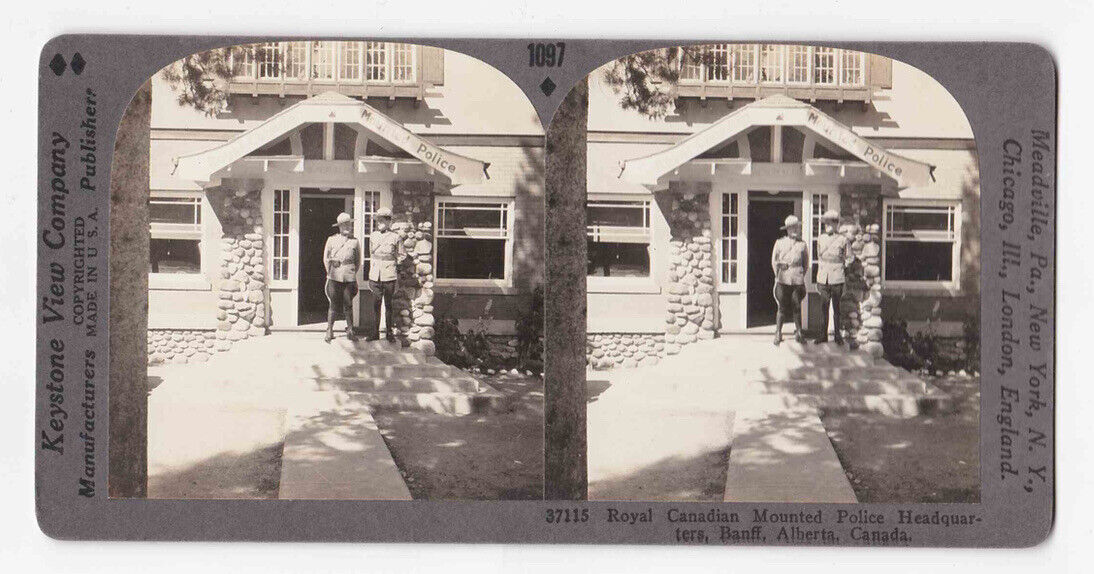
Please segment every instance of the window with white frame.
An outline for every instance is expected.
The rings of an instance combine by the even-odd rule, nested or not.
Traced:
[[[896,283],[953,285],[957,280],[957,266],[960,250],[960,216],[958,203],[918,203],[907,201],[885,202],[884,239],[884,278],[886,282]]]
[[[651,241],[650,200],[592,199],[586,202],[587,242],[587,275],[597,277],[650,277],[651,268],[649,251]]]
[[[366,42],[365,46],[366,62],[366,78],[371,81],[387,81],[387,68],[388,64],[387,59],[386,43],[380,42]]]
[[[150,273],[179,274],[199,274],[201,270],[201,208],[202,198],[200,192],[182,193],[152,192],[149,201],[150,229]]]
[[[810,80],[810,70],[811,48],[807,46],[788,46],[786,51],[787,53],[787,82],[793,84],[807,84]]]
[[[340,42],[339,78],[342,80],[353,81],[359,81],[361,77],[361,58],[362,44],[359,42]]]
[[[721,223],[721,232],[719,245],[720,275],[720,283],[724,285],[739,285],[743,279],[743,271],[741,267],[741,205],[740,194],[736,192],[722,194],[720,219]]]
[[[281,77],[282,53],[282,48],[280,43],[274,42],[259,44],[255,49],[255,59],[257,63],[258,79],[271,79]]]
[[[508,279],[511,266],[512,230],[512,200],[496,200],[487,198],[459,199],[452,198],[437,201],[435,205],[436,235],[435,263],[437,280],[463,280],[501,282]]]
[[[337,53],[335,49],[337,42],[327,41],[317,41],[311,43],[312,45],[310,57],[311,79],[320,80],[333,80],[335,76],[336,58]]]
[[[725,81],[729,79],[729,44],[720,44],[708,47],[705,51],[703,59],[705,67],[707,68],[707,81]]]
[[[276,189],[273,195],[273,216],[272,221],[273,225],[272,236],[273,245],[271,262],[272,266],[272,280],[289,280],[290,225],[291,203],[291,195],[288,189]]]
[[[391,64],[391,80],[396,83],[403,82],[414,82],[416,75],[415,73],[416,67],[414,46],[407,44],[389,43],[389,57]]]
[[[818,240],[823,230],[823,214],[829,209],[829,196],[826,194],[816,194],[811,194],[810,227],[809,231],[810,237],[810,254],[811,270],[810,281],[815,283],[819,267],[818,250]]]
[[[781,83],[783,80],[784,61],[785,51],[782,46],[766,44],[760,46],[759,50],[760,62],[760,81],[767,83]]]
[[[367,278],[369,274],[371,261],[371,234],[375,229],[375,213],[379,207],[380,192],[376,191],[364,191],[362,201],[362,213],[361,215],[363,227],[361,242],[362,241],[363,264],[362,265],[363,276]]]
[[[303,80],[308,77],[308,44],[305,42],[288,42],[285,51],[285,77],[290,79]]]
[[[742,83],[752,83],[756,81],[755,71],[756,71],[756,45],[733,45],[731,51],[732,81]]]
[[[840,84],[848,86],[861,86],[864,82],[864,54],[861,52],[846,50],[842,50],[840,58]]]
[[[813,50],[813,71],[812,78],[814,84],[823,85],[832,85],[836,83],[836,52],[834,48],[815,47]]]

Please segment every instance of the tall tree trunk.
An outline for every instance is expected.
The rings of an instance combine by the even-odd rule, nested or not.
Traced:
[[[585,205],[587,182],[586,158],[587,146],[588,80],[579,83],[570,91],[551,121],[546,138],[546,282],[549,286],[545,303],[545,319],[547,324],[545,378],[545,498],[551,500],[583,500],[587,498],[585,342],[586,338],[586,276]]]
[[[110,352],[109,415],[109,496],[114,497],[146,497],[147,491],[147,317],[149,241],[148,198],[150,144],[149,139],[151,96],[150,82],[145,82],[128,106],[120,122],[113,153],[110,181],[111,204],[110,215],[110,294],[109,337]]]

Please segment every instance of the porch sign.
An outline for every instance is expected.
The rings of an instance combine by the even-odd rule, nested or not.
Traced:
[[[359,124],[427,165],[448,179],[453,186],[482,182],[488,178],[487,163],[445,150],[414,134],[402,125],[367,104],[335,92],[326,92],[295,104],[224,144],[206,151],[177,157],[174,175],[200,182],[208,182],[218,177],[217,173],[241,158],[307,123],[330,123]]]
[[[898,182],[901,187],[926,186],[933,182],[933,166],[897,155],[857,135],[848,127],[833,119],[812,106],[782,95],[774,95],[745,106],[705,129],[690,136],[669,148],[647,156],[622,162],[619,178],[639,184],[655,186],[661,177],[703,153],[754,126],[773,125],[801,127],[817,133]]]
[[[361,103],[360,123],[367,128],[443,174],[450,179],[454,186],[469,183],[480,183],[485,179],[489,179],[488,169],[489,164],[450,152],[432,144],[414,134],[399,123],[365,104]]]

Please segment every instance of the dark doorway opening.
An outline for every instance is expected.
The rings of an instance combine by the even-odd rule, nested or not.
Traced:
[[[774,244],[785,233],[781,228],[786,217],[796,213],[795,199],[791,198],[768,197],[750,197],[748,213],[747,323],[746,327],[754,327],[774,325],[777,309],[773,294],[775,280],[771,264],[771,256]]]
[[[350,213],[352,209],[352,191],[347,194],[334,191],[328,192],[322,196],[305,195],[301,189],[299,229],[298,294],[298,325],[302,325],[325,322],[329,304],[324,291],[326,275],[323,259],[323,251],[327,238],[338,231],[332,225],[336,220],[339,213],[345,212]]]

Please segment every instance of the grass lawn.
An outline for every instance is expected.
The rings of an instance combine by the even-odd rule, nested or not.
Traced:
[[[469,499],[476,500],[539,500],[543,494],[543,381],[541,377],[504,374],[476,376],[507,396],[507,408],[500,412],[456,417],[424,412],[399,412],[375,409],[374,418],[414,499],[419,500]]]
[[[831,441],[860,502],[978,502],[980,498],[979,451],[979,376],[950,375],[927,380],[951,397],[953,403],[945,411],[906,419],[896,419],[873,413],[822,413],[822,419]]]

